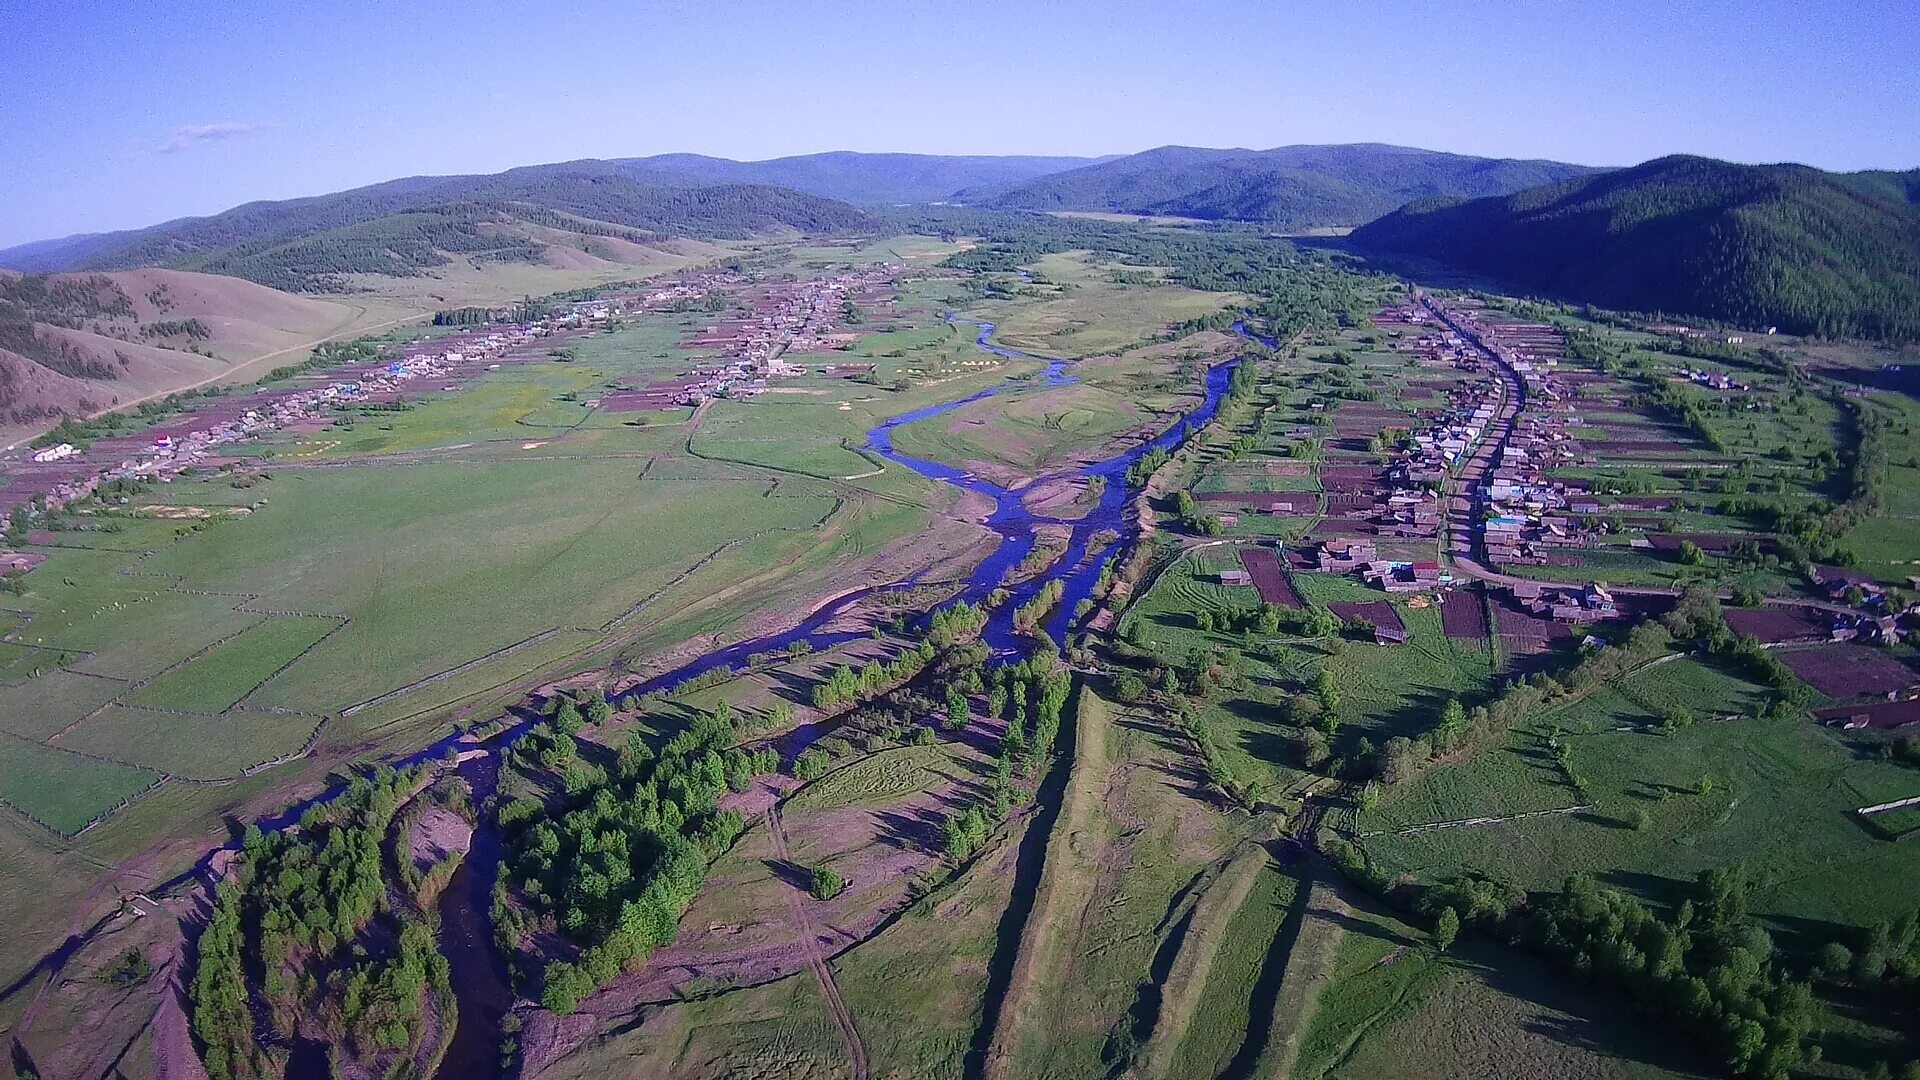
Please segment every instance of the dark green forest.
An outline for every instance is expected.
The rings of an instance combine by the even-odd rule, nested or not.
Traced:
[[[1490,159],[1373,144],[1323,146],[1293,146],[1261,151],[1165,147],[1044,177],[1016,187],[970,193],[980,204],[1002,209],[1097,211],[1260,222],[1283,228],[1353,225],[1378,217],[1414,199],[1433,196],[1472,197],[1509,194],[1531,186],[1595,171],[1558,162]]]
[[[1363,248],[1419,255],[1501,279],[1520,289],[1623,310],[1689,315],[1800,334],[1910,341],[1920,335],[1920,172],[1837,175],[1798,165],[1747,166],[1677,155],[1613,173],[1541,186],[1504,198],[1416,203],[1355,231],[1351,240]]]

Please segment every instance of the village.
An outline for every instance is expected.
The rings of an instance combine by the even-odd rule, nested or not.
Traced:
[[[1569,362],[1565,335],[1557,326],[1513,317],[1468,296],[1436,297],[1418,291],[1373,316],[1373,326],[1390,334],[1391,349],[1421,372],[1450,377],[1402,387],[1406,399],[1445,394],[1442,403],[1409,411],[1364,400],[1314,400],[1306,406],[1316,422],[1287,429],[1288,438],[1317,440],[1331,427],[1325,458],[1316,469],[1321,493],[1203,490],[1193,498],[1219,508],[1312,521],[1304,541],[1238,549],[1241,568],[1220,571],[1222,585],[1252,587],[1264,602],[1288,609],[1306,606],[1289,574],[1341,576],[1419,608],[1437,603],[1462,635],[1477,633],[1489,621],[1521,647],[1542,655],[1558,640],[1596,641],[1588,627],[1638,619],[1671,607],[1676,590],[1620,587],[1581,573],[1596,550],[1635,550],[1672,563],[1691,546],[1713,555],[1765,549],[1764,535],[1659,532],[1682,505],[1679,495],[1607,492],[1565,473],[1594,465],[1611,449],[1663,451],[1674,437],[1644,418],[1630,425],[1611,418],[1604,436],[1588,421],[1593,409],[1622,414],[1631,406],[1620,384]],[[1920,636],[1920,607],[1898,604],[1870,575],[1835,566],[1814,566],[1810,578],[1821,604],[1730,611],[1729,622],[1769,646],[1819,643],[1897,644]],[[1409,636],[1392,602],[1344,601],[1327,605],[1335,615],[1381,644],[1403,644]],[[1667,379],[1736,394],[1753,388],[1723,374],[1679,364]],[[1916,688],[1887,669],[1896,712],[1908,723],[1903,701]],[[1487,589],[1486,610],[1462,588],[1476,578]],[[1219,515],[1223,528],[1239,524],[1238,512]]]
[[[606,394],[585,404],[617,413],[689,407],[715,397],[747,399],[765,391],[773,380],[815,375],[871,379],[877,370],[873,362],[820,362],[817,355],[847,348],[863,334],[881,327],[853,322],[890,305],[905,266],[888,262],[802,280],[755,281],[737,269],[716,267],[681,274],[671,283],[612,290],[590,299],[491,312],[487,321],[423,341],[383,347],[377,359],[291,375],[272,386],[190,400],[159,425],[136,433],[107,435],[82,447],[66,441],[0,456],[0,522],[30,529],[35,521],[116,481],[163,483],[232,452],[229,448],[277,433],[308,434],[329,427],[342,409],[391,406],[432,393],[451,393],[504,366],[548,360],[571,339],[592,336],[617,319],[665,311],[710,310],[729,314],[682,341],[682,347],[714,354],[682,375]]]

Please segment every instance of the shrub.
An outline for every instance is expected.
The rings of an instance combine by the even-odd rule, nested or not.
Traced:
[[[818,900],[830,900],[839,895],[847,886],[844,878],[828,866],[822,864],[814,867],[811,872],[811,894]]]
[[[817,779],[826,772],[830,759],[825,752],[817,748],[811,748],[800,753],[793,762],[793,774],[796,778],[806,781]]]

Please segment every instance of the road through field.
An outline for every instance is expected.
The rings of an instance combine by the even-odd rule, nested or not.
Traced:
[[[807,964],[819,983],[829,1011],[846,1047],[853,1080],[868,1080],[869,1066],[865,1048],[828,965],[819,948],[820,935],[806,907],[806,902],[796,887],[788,890],[788,901],[795,928],[805,939]],[[775,857],[790,866],[794,866],[778,804],[768,810],[768,820]]]

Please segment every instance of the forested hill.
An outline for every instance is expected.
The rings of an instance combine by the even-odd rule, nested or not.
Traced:
[[[717,239],[788,230],[818,235],[863,230],[872,224],[865,213],[845,203],[771,186],[744,184],[699,185],[682,178],[663,179],[601,161],[516,169],[498,175],[408,178],[325,196],[248,204],[211,217],[184,219],[143,230],[55,245],[31,245],[21,263],[33,270],[114,269],[154,265],[232,275],[282,289],[313,292],[337,291],[348,274],[416,275],[459,256],[498,261],[540,261],[554,238],[598,237],[615,242],[644,243],[665,236]]]
[[[1595,172],[1591,168],[1555,162],[1481,158],[1376,144],[1292,146],[1266,150],[1224,150],[1169,146],[1041,178],[1025,184],[963,192],[963,200],[1000,209],[1094,211],[1262,222],[1283,228],[1357,225],[1423,197],[1505,195],[1538,184]]]
[[[1775,325],[1788,332],[1903,340],[1920,337],[1920,172],[1832,174],[1800,165],[1750,166],[1676,155],[1612,173],[1541,186],[1508,197],[1414,204],[1355,231],[1351,240],[1360,247],[1420,255],[1502,280],[1519,289],[1625,310],[1695,315],[1753,327]]]
[[[1107,159],[1051,156],[953,156],[839,151],[747,162],[689,154],[673,154],[615,160],[615,164],[662,176],[669,174],[709,182],[769,184],[865,206],[937,202],[947,200],[966,189],[1022,183],[1043,176],[1096,163]]]

